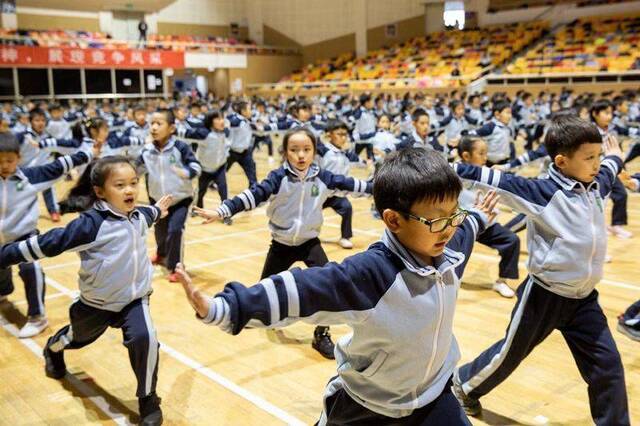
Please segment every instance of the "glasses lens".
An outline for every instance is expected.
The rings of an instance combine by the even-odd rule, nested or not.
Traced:
[[[467,215],[467,213],[465,212],[461,212],[452,217],[451,224],[452,226],[457,227],[461,225],[464,221]]]
[[[430,228],[431,232],[437,233],[438,232],[442,232],[447,226],[448,218],[441,218],[443,219],[438,219],[432,222]]]

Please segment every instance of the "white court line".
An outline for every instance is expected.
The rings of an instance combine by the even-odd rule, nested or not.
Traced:
[[[287,413],[274,405],[245,389],[239,386],[193,359],[182,353],[163,343],[160,343],[160,350],[166,353],[176,360],[220,385],[253,404],[262,410],[268,413],[289,425],[304,425],[305,423]],[[70,290],[51,278],[46,277],[47,284],[57,289],[71,298],[76,298],[76,292]],[[228,261],[233,259],[231,258],[217,260],[217,262]],[[252,253],[253,257],[259,253]],[[250,255],[245,255],[245,257],[250,257]]]
[[[95,406],[118,425],[132,425],[122,413],[112,411],[109,403],[101,396],[90,396],[92,392],[90,388],[81,380],[74,375],[68,373],[64,378],[85,397],[92,401]],[[22,339],[18,338],[19,331],[14,325],[10,323],[2,316],[0,316],[0,324],[2,328],[12,335],[22,344],[32,352],[39,358],[43,358],[42,352],[43,348],[38,345],[34,340],[30,338]]]

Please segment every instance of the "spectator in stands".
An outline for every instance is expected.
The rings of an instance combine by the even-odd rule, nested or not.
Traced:
[[[147,34],[148,26],[144,19],[141,19],[141,20],[138,25],[139,35],[139,44],[140,42],[142,47],[146,46]]]

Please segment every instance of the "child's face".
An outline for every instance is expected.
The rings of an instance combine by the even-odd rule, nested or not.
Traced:
[[[251,118],[251,110],[250,106],[248,106],[242,110],[241,113],[242,116],[248,119]]]
[[[585,183],[591,183],[599,172],[600,168],[600,159],[602,151],[602,144],[596,143],[587,143],[580,145],[577,151],[570,156],[566,156],[561,154],[557,155],[554,160],[556,165],[562,172],[566,176]]]
[[[143,110],[137,110],[135,111],[134,112],[134,119],[137,125],[144,126],[146,123],[146,112]]]
[[[627,114],[629,109],[629,105],[627,101],[623,101],[618,107],[618,111],[622,114]]]
[[[457,117],[462,117],[462,116],[464,113],[464,106],[463,104],[459,104],[455,107],[454,111],[454,115]]]
[[[371,99],[364,103],[364,107],[367,109],[371,109],[373,107],[374,103],[375,102]]]
[[[429,117],[426,115],[421,115],[417,120],[413,122],[414,124],[415,129],[419,136],[424,137],[428,134],[430,123]]]
[[[98,198],[105,200],[118,210],[124,213],[128,213],[134,210],[136,201],[138,196],[138,184],[139,180],[133,167],[127,164],[116,164],[111,169],[103,187],[93,187]]]
[[[150,133],[154,141],[163,143],[167,141],[171,136],[175,130],[175,123],[168,123],[167,119],[165,114],[161,113],[154,113],[152,117]]]
[[[610,107],[596,113],[595,115],[595,119],[596,123],[599,127],[604,128],[608,127],[612,119],[612,110]]]
[[[344,148],[348,140],[348,133],[346,129],[339,128],[334,130],[329,133],[329,138],[331,143],[335,146],[340,149]]]
[[[481,167],[485,166],[487,159],[487,145],[484,140],[478,139],[473,143],[473,147],[471,152],[463,152],[462,155],[463,160],[467,163],[476,166]]]
[[[96,129],[95,128],[90,130],[91,136],[91,138],[95,141],[99,143],[104,143],[106,140],[108,136],[109,130],[107,125],[104,125]]]
[[[297,112],[297,117],[300,121],[305,122],[309,120],[310,118],[310,110],[306,108],[299,108]]]
[[[390,128],[390,119],[386,116],[381,116],[379,120],[378,121],[378,127],[385,130],[389,130]]]
[[[213,129],[217,131],[223,131],[224,129],[225,122],[223,117],[218,117],[213,119]]]
[[[479,97],[475,97],[477,98],[474,98],[471,104],[471,106],[475,109],[476,109],[480,108],[481,100]]]
[[[315,148],[313,145],[313,141],[304,133],[295,133],[289,138],[287,146],[286,156],[289,163],[297,170],[303,172],[307,170],[313,161],[315,153]]]
[[[185,120],[187,113],[186,115],[186,110],[182,108],[179,108],[175,110],[175,116],[178,121],[182,121]]]
[[[50,111],[51,117],[52,119],[57,120],[61,119],[63,114],[61,109],[54,109]]]
[[[587,121],[589,121],[589,112],[588,108],[584,107],[582,107],[579,112],[579,117],[584,120]]]
[[[192,106],[190,111],[191,113],[191,115],[196,116],[200,113],[200,109],[199,106],[195,105],[197,106]]]
[[[496,112],[495,117],[496,115],[497,120],[506,125],[508,125],[510,122],[512,118],[512,113],[511,108],[506,108],[499,112]]]
[[[395,233],[400,242],[412,251],[420,256],[423,260],[427,261],[442,254],[448,241],[452,238],[457,229],[450,226],[440,232],[431,232],[429,226],[413,219],[400,216],[397,220],[397,224],[390,224],[385,221],[390,230]],[[430,220],[449,217],[458,212],[458,202],[457,198],[448,198],[442,201],[423,201],[414,203],[409,213]]]
[[[14,174],[17,169],[20,158],[20,154],[13,152],[0,152],[0,177],[5,179]]]
[[[45,128],[46,124],[46,121],[44,116],[40,115],[35,115],[31,120],[31,126],[34,131],[39,134],[43,132]]]

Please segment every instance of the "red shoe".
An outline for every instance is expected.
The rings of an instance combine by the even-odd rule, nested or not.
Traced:
[[[176,283],[179,282],[178,278],[178,274],[174,272],[175,273],[171,273],[168,277],[168,281],[172,283]]]
[[[55,212],[54,212],[50,214],[51,220],[55,223],[57,223],[61,221],[61,217],[59,213]]]
[[[164,265],[165,261],[165,258],[156,254],[152,256],[151,256],[150,260],[153,265]]]

